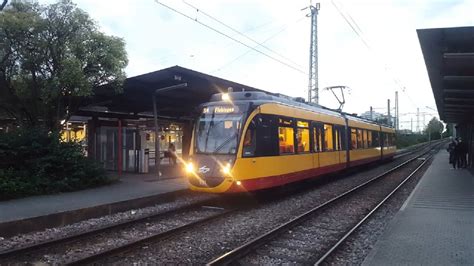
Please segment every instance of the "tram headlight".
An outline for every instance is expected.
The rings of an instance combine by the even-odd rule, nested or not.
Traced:
[[[230,175],[231,171],[231,167],[229,163],[227,163],[224,167],[223,165],[221,171],[226,175]]]
[[[228,93],[223,93],[222,96],[222,101],[230,101],[230,97]]]
[[[185,168],[187,173],[193,173],[195,168],[194,167],[193,163],[192,162],[188,162],[190,163],[187,163]]]

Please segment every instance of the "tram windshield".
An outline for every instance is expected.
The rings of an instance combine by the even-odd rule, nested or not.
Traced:
[[[235,108],[233,107],[226,107],[219,109],[219,107],[205,107],[198,121],[196,130],[195,139],[196,139],[195,146],[197,153],[222,154],[235,154],[237,150],[237,144],[242,122],[243,114],[238,112],[234,112],[234,109],[224,109],[227,108]]]

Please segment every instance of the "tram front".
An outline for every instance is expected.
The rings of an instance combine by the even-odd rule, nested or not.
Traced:
[[[194,129],[192,147],[189,160],[185,165],[191,189],[200,191],[215,192],[225,192],[233,183],[232,169],[236,159],[240,138],[248,107],[248,103],[237,103],[225,100],[227,94],[221,94],[223,100],[216,102],[211,102],[203,105],[201,114]]]

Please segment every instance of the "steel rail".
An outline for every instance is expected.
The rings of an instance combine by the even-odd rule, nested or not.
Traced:
[[[128,250],[132,249],[145,243],[160,240],[171,237],[187,230],[191,228],[225,216],[231,213],[236,211],[237,209],[227,210],[217,214],[180,226],[174,228],[163,232],[154,234],[150,236],[133,241],[120,246],[104,250],[85,257],[73,260],[68,261],[64,264],[69,265],[77,265],[90,264],[105,258],[110,257],[114,255],[126,252]]]
[[[320,257],[314,265],[319,265],[326,260],[329,256],[333,254],[336,249],[356,230],[369,218],[388,200],[409,180],[434,156],[431,156],[427,158],[414,170],[394,189],[382,200],[366,215],[354,226],[342,237],[340,238],[338,242],[333,245],[324,255]]]
[[[77,233],[35,243],[15,248],[3,250],[0,251],[0,259],[3,259],[14,256],[23,255],[24,253],[34,251],[38,249],[41,249],[68,242],[74,242],[93,235],[102,233],[107,231],[119,229],[138,223],[148,220],[157,219],[164,216],[168,216],[172,214],[186,211],[206,205],[211,205],[217,199],[206,199],[198,202],[172,209],[156,213],[143,216],[136,219],[127,220],[82,232]]]
[[[419,155],[413,157],[394,167],[347,191],[298,216],[258,237],[253,239],[230,251],[207,263],[207,265],[226,265],[236,261],[264,244],[289,228],[293,227],[309,219],[311,215],[318,211],[322,210],[329,206],[333,203],[351,194],[388,175],[423,156],[431,151],[430,149]]]
[[[435,140],[430,143],[427,142],[422,144],[417,147],[411,148],[413,149],[408,149],[404,151],[399,153],[395,153],[394,157],[392,158],[396,159],[410,155],[420,151],[431,146],[436,146],[443,142],[445,140],[441,139],[443,140]],[[408,148],[410,148],[409,146]]]

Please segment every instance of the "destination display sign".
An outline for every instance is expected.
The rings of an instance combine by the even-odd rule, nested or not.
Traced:
[[[232,106],[229,105],[225,106],[208,106],[203,108],[203,114],[213,114],[211,113],[219,114],[238,113],[239,111],[239,110],[238,106]]]

